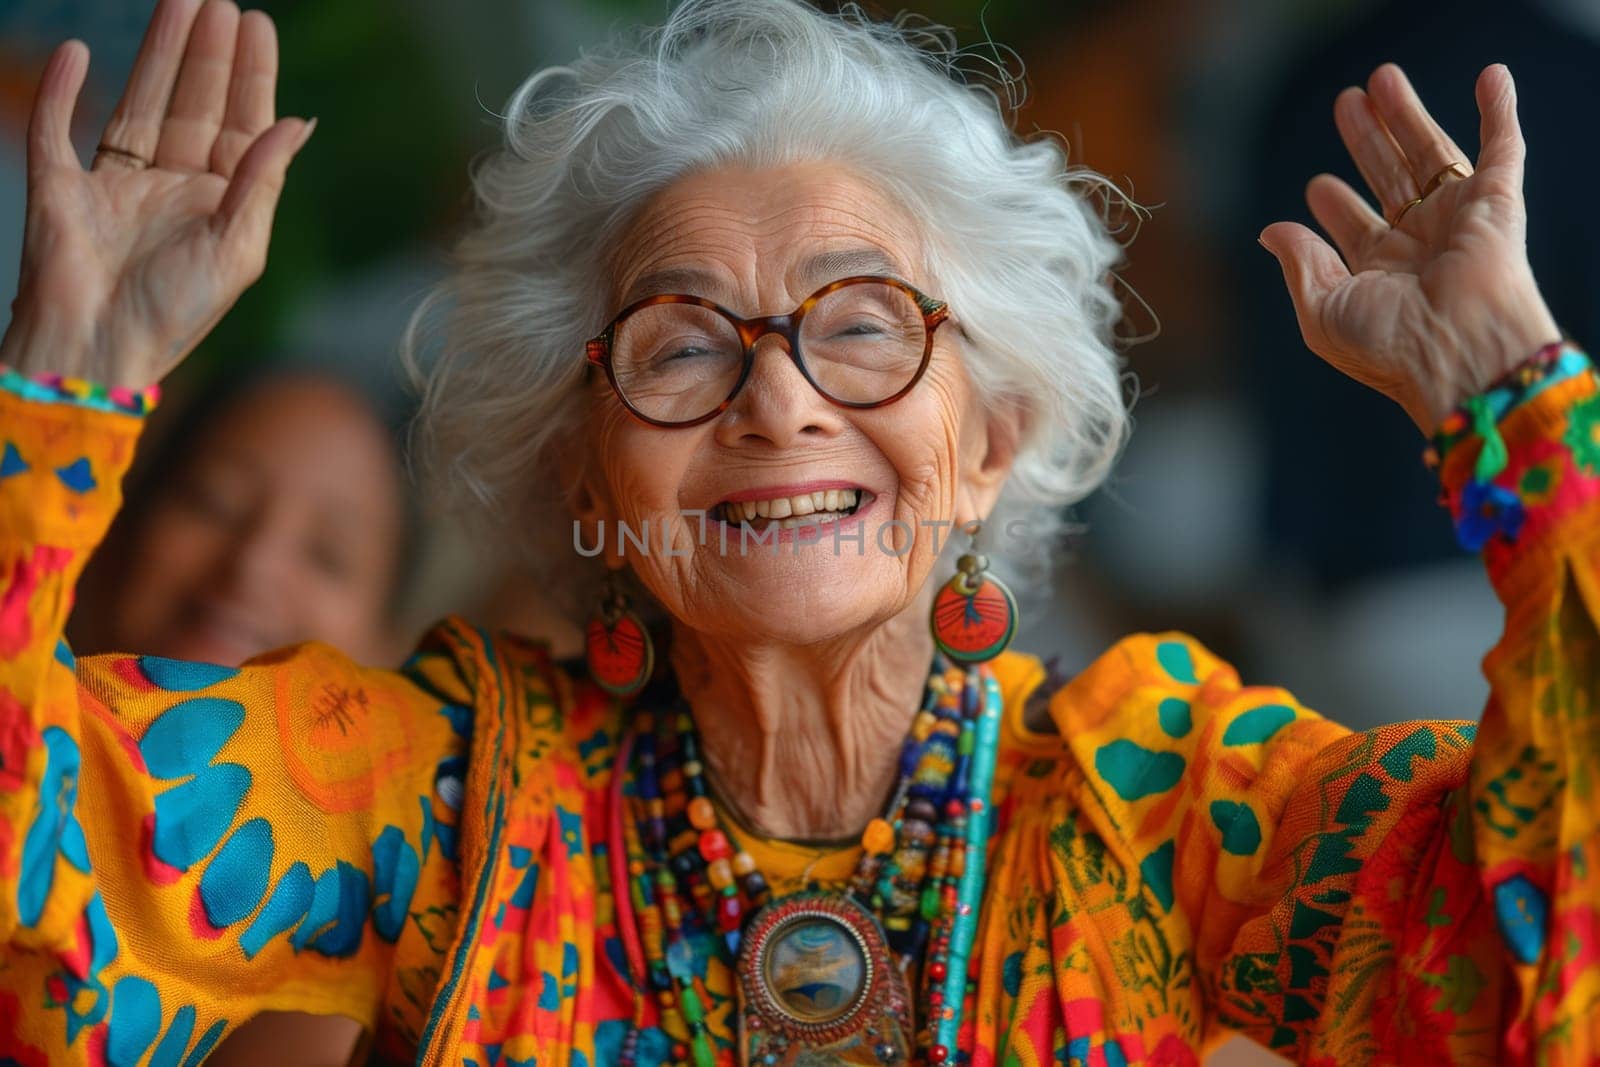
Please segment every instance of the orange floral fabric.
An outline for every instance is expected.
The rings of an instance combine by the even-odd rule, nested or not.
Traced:
[[[0,1049],[19,1063],[190,1064],[256,1011],[285,1009],[348,1014],[375,1030],[381,1057],[444,1064],[610,1064],[636,1018],[641,1063],[673,1062],[677,1035],[661,1032],[649,993],[631,987],[617,934],[609,870],[617,840],[609,787],[626,711],[554,665],[542,649],[446,620],[401,671],[372,671],[319,644],[273,652],[237,670],[129,655],[75,659],[60,637],[78,570],[110,522],[140,425],[134,416],[0,393]],[[1490,574],[1507,607],[1506,635],[1485,663],[1494,693],[1481,723],[1416,722],[1353,735],[1276,689],[1250,686],[1194,640],[1180,634],[1130,636],[1072,681],[1051,678],[1035,659],[1009,654],[995,663],[1008,705],[986,889],[962,1041],[972,1064],[1187,1064],[1236,1030],[1303,1062],[1591,1062],[1600,1026],[1600,712],[1600,451],[1579,447],[1600,405],[1592,372],[1548,389],[1503,420],[1507,487],[1530,481],[1521,533],[1489,544]],[[729,975],[705,975],[719,1047],[731,1056]],[[1471,449],[1446,458],[1445,485],[1460,488]]]

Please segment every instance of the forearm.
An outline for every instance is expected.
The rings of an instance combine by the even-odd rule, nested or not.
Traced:
[[[1196,1025],[1245,1030],[1291,1058],[1364,1063],[1392,1053],[1401,1033],[1415,1058],[1449,1062],[1569,1048],[1574,1062],[1589,1049],[1592,1006],[1600,996],[1599,856],[1595,844],[1600,648],[1593,609],[1600,604],[1600,436],[1600,394],[1586,360],[1576,355],[1545,388],[1484,398],[1480,420],[1458,420],[1444,442],[1444,481],[1464,542],[1486,552],[1493,580],[1509,606],[1506,637],[1488,662],[1495,696],[1477,733],[1470,722],[1402,723],[1355,735],[1310,713],[1284,691],[1244,686],[1230,667],[1178,635],[1132,639],[1072,683],[1054,705],[1061,734],[1076,752],[1113,851],[1136,859],[1151,907],[1172,918],[1162,936],[1191,952],[1207,1013]],[[1504,458],[1483,463],[1484,483],[1475,482],[1486,439],[1505,441]]]
[[[55,885],[58,855],[71,867],[82,838],[69,807],[58,804],[56,793],[73,788],[78,759],[79,697],[71,657],[61,639],[78,574],[120,505],[120,481],[133,453],[143,420],[127,411],[144,403],[131,396],[86,396],[75,402],[70,389],[6,374],[0,380],[0,544],[0,686],[8,698],[0,703],[1,768],[0,818],[8,829],[0,869],[18,877],[18,892],[0,894],[0,939],[57,946],[81,917],[89,889],[86,878],[75,888]]]
[[[1470,772],[1470,818],[1480,879],[1498,926],[1499,949],[1521,994],[1507,1040],[1517,1056],[1535,1056],[1548,1041],[1576,1061],[1595,1038],[1585,1023],[1600,992],[1600,943],[1587,933],[1600,921],[1600,793],[1600,518],[1600,383],[1587,359],[1570,347],[1530,366],[1446,421],[1439,444],[1447,500],[1464,546],[1483,551],[1489,575],[1506,608],[1505,634],[1484,662],[1492,693],[1479,730]]]
[[[135,447],[140,419],[119,409],[142,405],[143,398],[73,382],[0,380],[0,537],[0,770],[0,1004],[21,1004],[15,1037],[53,1063],[94,1062],[116,1004],[135,1004],[151,1041],[186,1049],[193,1059],[258,1009],[336,1012],[372,1025],[413,906],[449,908],[456,883],[454,855],[430,846],[441,821],[429,803],[439,761],[461,758],[466,738],[439,710],[441,700],[472,700],[444,662],[408,676],[361,668],[326,645],[308,644],[238,669],[137,656],[74,658],[60,637],[78,571],[117,511],[119,479]]]

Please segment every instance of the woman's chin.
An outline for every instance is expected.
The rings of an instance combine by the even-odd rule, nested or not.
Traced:
[[[714,630],[744,646],[814,646],[851,638],[882,620],[857,611],[820,613],[795,611],[787,613],[770,611],[760,614],[740,615],[720,620]]]
[[[855,557],[807,559],[804,553],[799,557],[718,561],[729,564],[718,581],[701,586],[721,591],[707,601],[686,605],[682,621],[698,631],[737,635],[743,641],[809,644],[830,640],[880,623],[897,612],[904,589],[903,576],[882,574]]]

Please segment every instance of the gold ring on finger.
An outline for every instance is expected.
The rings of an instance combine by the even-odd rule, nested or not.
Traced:
[[[96,148],[96,157],[103,155],[126,165],[130,165],[137,169],[145,169],[151,165],[151,161],[132,151],[102,142]]]
[[[1397,210],[1390,221],[1391,228],[1397,228],[1406,214],[1413,208],[1422,203],[1424,198],[1420,196],[1408,201]]]
[[[1466,162],[1456,161],[1448,164],[1431,177],[1422,190],[1421,197],[1426,198],[1438,189],[1444,182],[1447,177],[1453,177],[1457,179],[1464,179],[1470,177],[1471,172]]]

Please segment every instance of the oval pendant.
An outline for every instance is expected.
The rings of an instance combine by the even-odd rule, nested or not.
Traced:
[[[1015,632],[1018,610],[1013,594],[999,579],[981,571],[974,575],[958,573],[942,587],[936,596],[931,615],[933,638],[940,651],[950,659],[959,663],[982,663],[994,658],[1008,646]]]
[[[653,666],[653,645],[642,622],[631,610],[621,610],[612,621],[602,617],[591,618],[586,630],[586,661],[591,676],[600,687],[613,695],[625,697],[638,692],[649,679]]]
[[[740,1045],[744,1064],[796,1067],[813,1064],[887,1065],[908,1063],[913,1035],[909,989],[892,956],[877,921],[868,910],[843,894],[801,893],[771,902],[753,917],[744,934],[737,965],[740,1000]]]

